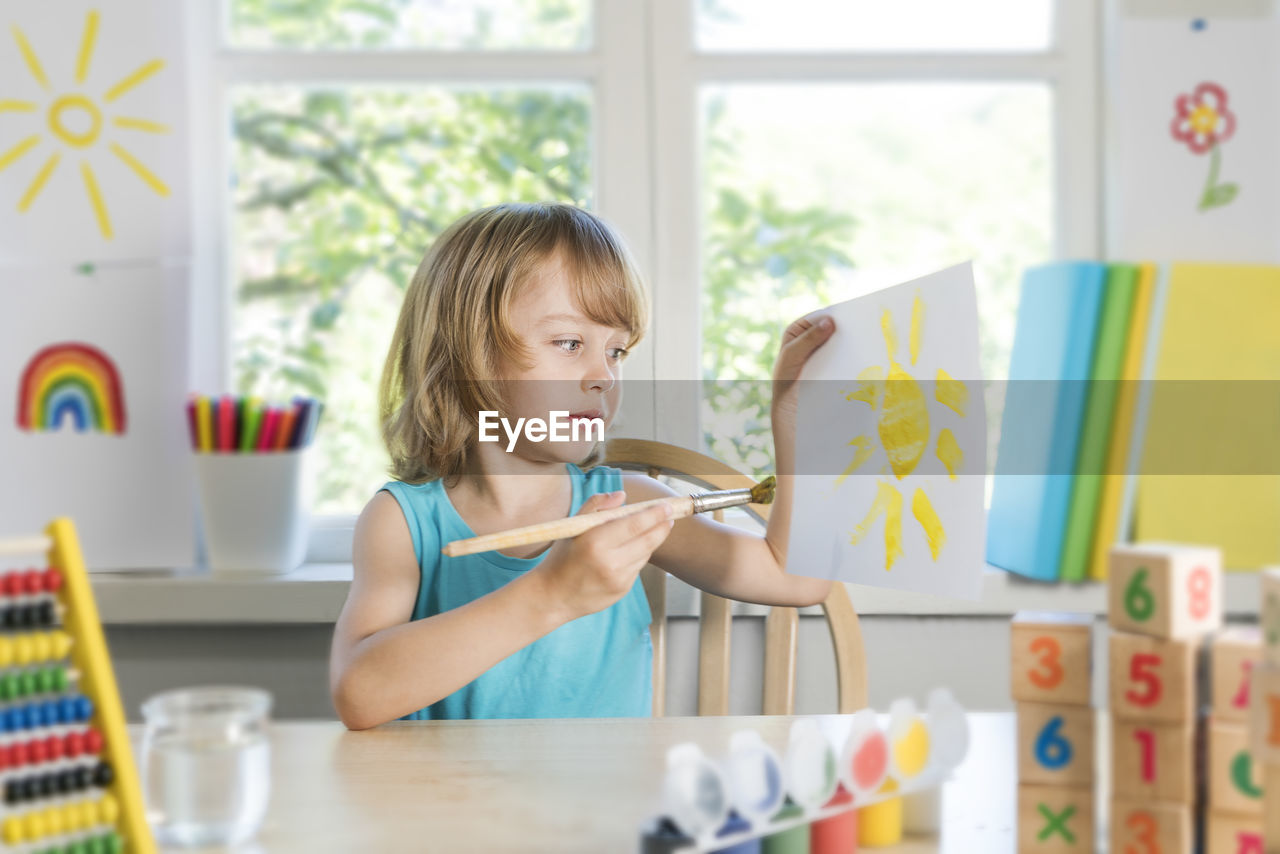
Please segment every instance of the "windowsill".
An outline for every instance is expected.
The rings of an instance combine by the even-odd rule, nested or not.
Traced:
[[[349,563],[314,563],[284,575],[219,573],[190,569],[167,571],[96,572],[90,576],[103,623],[111,625],[233,624],[310,624],[335,622],[344,603],[353,571]],[[855,608],[861,616],[981,617],[1007,618],[1019,610],[1055,610],[1104,614],[1106,609],[1106,589],[1104,583],[1048,584],[1027,581],[990,567],[984,572],[982,598],[974,602],[854,585],[847,586]],[[1255,616],[1259,608],[1258,576],[1251,572],[1228,572],[1224,580],[1225,603],[1228,616]],[[667,580],[667,617],[697,617],[699,591],[671,577]],[[764,616],[768,607],[735,602],[733,615]],[[801,609],[802,614],[821,614],[820,606]]]

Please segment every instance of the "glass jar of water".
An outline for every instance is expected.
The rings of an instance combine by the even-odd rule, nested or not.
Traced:
[[[270,783],[270,753],[267,729],[272,695],[261,689],[236,687],[201,687],[164,692],[149,699],[141,706],[145,724],[142,753],[143,787],[148,809],[148,817],[160,845],[194,846],[236,845],[253,838],[260,827],[268,806]]]

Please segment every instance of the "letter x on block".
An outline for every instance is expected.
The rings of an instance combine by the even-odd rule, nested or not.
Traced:
[[[1046,821],[1044,828],[1039,832],[1038,838],[1041,842],[1049,839],[1056,833],[1062,836],[1065,842],[1073,844],[1076,840],[1075,836],[1068,827],[1067,824],[1076,811],[1075,805],[1068,805],[1056,814],[1046,805],[1042,803],[1037,806],[1040,813]]]

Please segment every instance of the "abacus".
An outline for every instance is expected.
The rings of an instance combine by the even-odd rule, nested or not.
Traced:
[[[146,823],[144,807],[115,678],[73,522],[58,517],[40,535],[0,541],[0,559],[45,557],[47,567],[0,574],[0,792],[0,850],[37,854],[152,854],[156,849]]]

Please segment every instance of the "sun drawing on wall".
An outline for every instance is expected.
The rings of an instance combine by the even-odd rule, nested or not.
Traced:
[[[108,121],[113,128],[127,132],[167,134],[168,126],[144,118],[112,113],[108,115],[127,94],[164,69],[165,63],[160,58],[147,61],[125,76],[105,87],[100,95],[91,95],[68,87],[56,88],[47,73],[34,47],[16,24],[11,27],[14,41],[30,74],[49,97],[43,102],[7,99],[0,90],[0,113],[30,114],[47,123],[47,133],[37,127],[10,149],[0,152],[0,171],[9,168],[33,152],[45,158],[18,202],[18,211],[25,214],[32,208],[46,184],[54,177],[65,155],[68,159],[79,158],[79,169],[87,197],[103,238],[110,240],[113,236],[112,220],[89,154],[103,147],[161,197],[170,195],[170,188],[121,143],[104,139],[104,124]],[[91,10],[87,14],[74,69],[75,89],[84,88],[90,74],[100,21],[99,11]]]
[[[845,400],[870,406],[876,415],[878,437],[889,462],[883,474],[893,473],[894,480],[879,479],[876,495],[864,519],[850,533],[850,543],[856,545],[863,541],[878,518],[884,516],[885,569],[890,570],[902,553],[902,515],[904,498],[896,483],[912,473],[929,450],[931,427],[926,395],[920,384],[897,359],[898,344],[892,313],[886,308],[881,315],[881,328],[888,352],[889,367],[871,366],[859,373],[857,390],[845,393]],[[944,527],[924,489],[917,486],[911,497],[911,511],[928,543],[932,559],[936,561],[947,540]],[[968,387],[939,367],[934,385],[935,398],[963,418],[967,411]],[[963,463],[964,454],[952,430],[941,429],[932,450],[954,480]],[[874,455],[873,438],[860,434],[848,443],[856,449],[853,459],[835,481],[837,487]],[[919,355],[924,325],[924,304],[918,293],[913,301],[909,343],[909,360],[914,366]]]
[[[119,373],[113,361],[100,349],[81,342],[64,342],[44,347],[28,361],[19,383],[16,419],[18,428],[27,432],[49,432],[59,430],[68,422],[80,433],[92,430],[110,434],[124,434],[128,425]]]

